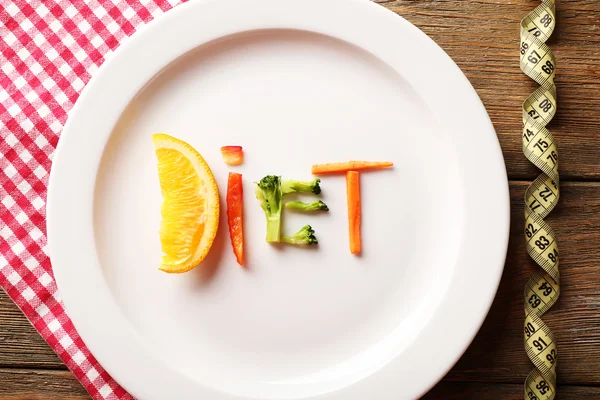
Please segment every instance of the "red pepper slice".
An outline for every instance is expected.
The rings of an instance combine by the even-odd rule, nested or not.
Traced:
[[[222,156],[225,163],[229,165],[239,165],[243,163],[243,148],[240,146],[222,146],[221,149]]]
[[[226,197],[228,222],[231,242],[233,250],[239,265],[243,266],[243,255],[244,251],[243,236],[243,194],[242,175],[234,172],[230,172],[228,178],[227,196]]]

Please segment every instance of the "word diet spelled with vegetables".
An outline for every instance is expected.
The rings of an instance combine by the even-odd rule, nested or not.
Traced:
[[[160,236],[163,255],[160,270],[170,273],[179,273],[188,271],[200,264],[211,248],[219,224],[219,195],[215,179],[208,165],[199,153],[188,143],[165,134],[157,134],[153,137],[158,161],[159,179],[163,197]],[[284,179],[275,175],[267,175],[255,184],[255,194],[266,217],[266,241],[270,243],[285,243],[293,245],[315,245],[319,242],[311,225],[305,225],[294,234],[288,235],[280,233],[283,208],[303,212],[327,212],[330,208],[322,201],[303,202],[298,200],[284,201],[287,195],[295,193],[321,195],[320,178],[307,181]],[[351,254],[358,254],[362,250],[361,231],[360,171],[393,167],[393,162],[351,161],[313,165],[311,171],[313,175],[336,174],[346,174],[349,238]],[[243,201],[243,183],[241,173],[229,172],[226,199],[229,234],[234,254],[238,263],[244,266]],[[243,161],[243,150],[241,146],[222,146],[221,151],[224,162],[229,165],[241,165]]]

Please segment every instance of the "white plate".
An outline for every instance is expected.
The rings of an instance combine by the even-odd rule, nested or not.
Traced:
[[[493,127],[475,91],[451,59],[422,32],[390,11],[364,0],[225,0],[185,3],[150,25],[120,48],[85,88],[64,129],[53,164],[48,200],[48,236],[54,272],[69,315],[97,360],[132,394],[143,399],[318,399],[322,400],[411,399],[420,396],[445,374],[471,342],[491,305],[502,271],[508,241],[509,199],[503,159]],[[157,270],[160,254],[158,231],[161,198],[151,134],[164,131],[189,142],[204,155],[216,176],[223,200],[228,170],[242,171],[245,181],[247,271],[235,265],[224,220],[207,261],[191,272],[173,277]],[[312,163],[354,159],[392,160],[395,168],[362,175],[364,255],[356,257],[349,255],[344,176],[323,177],[323,199],[331,206],[330,214],[314,216],[286,213],[286,232],[311,222],[320,240],[319,249],[273,248],[264,242],[264,215],[253,195],[252,182],[269,173],[309,180]],[[220,158],[219,146],[244,145],[246,161],[240,168],[227,167]]]

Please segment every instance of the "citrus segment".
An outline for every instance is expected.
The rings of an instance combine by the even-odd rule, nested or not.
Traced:
[[[190,270],[199,264],[208,254],[217,232],[220,212],[218,188],[211,170],[201,155],[187,143],[166,134],[154,134],[153,141],[158,161],[158,173],[163,199],[161,215],[160,237],[163,255],[159,269],[169,273],[182,273]]]

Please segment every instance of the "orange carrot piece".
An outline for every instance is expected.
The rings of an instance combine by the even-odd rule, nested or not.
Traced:
[[[348,171],[346,174],[347,198],[349,228],[350,248],[351,254],[356,254],[361,252],[361,210],[360,187],[360,174],[356,171]]]
[[[379,169],[391,167],[393,166],[393,162],[382,162],[360,161],[351,161],[347,162],[343,162],[322,164],[316,164],[312,166],[312,174],[344,173],[350,171],[359,171],[373,169]]]

